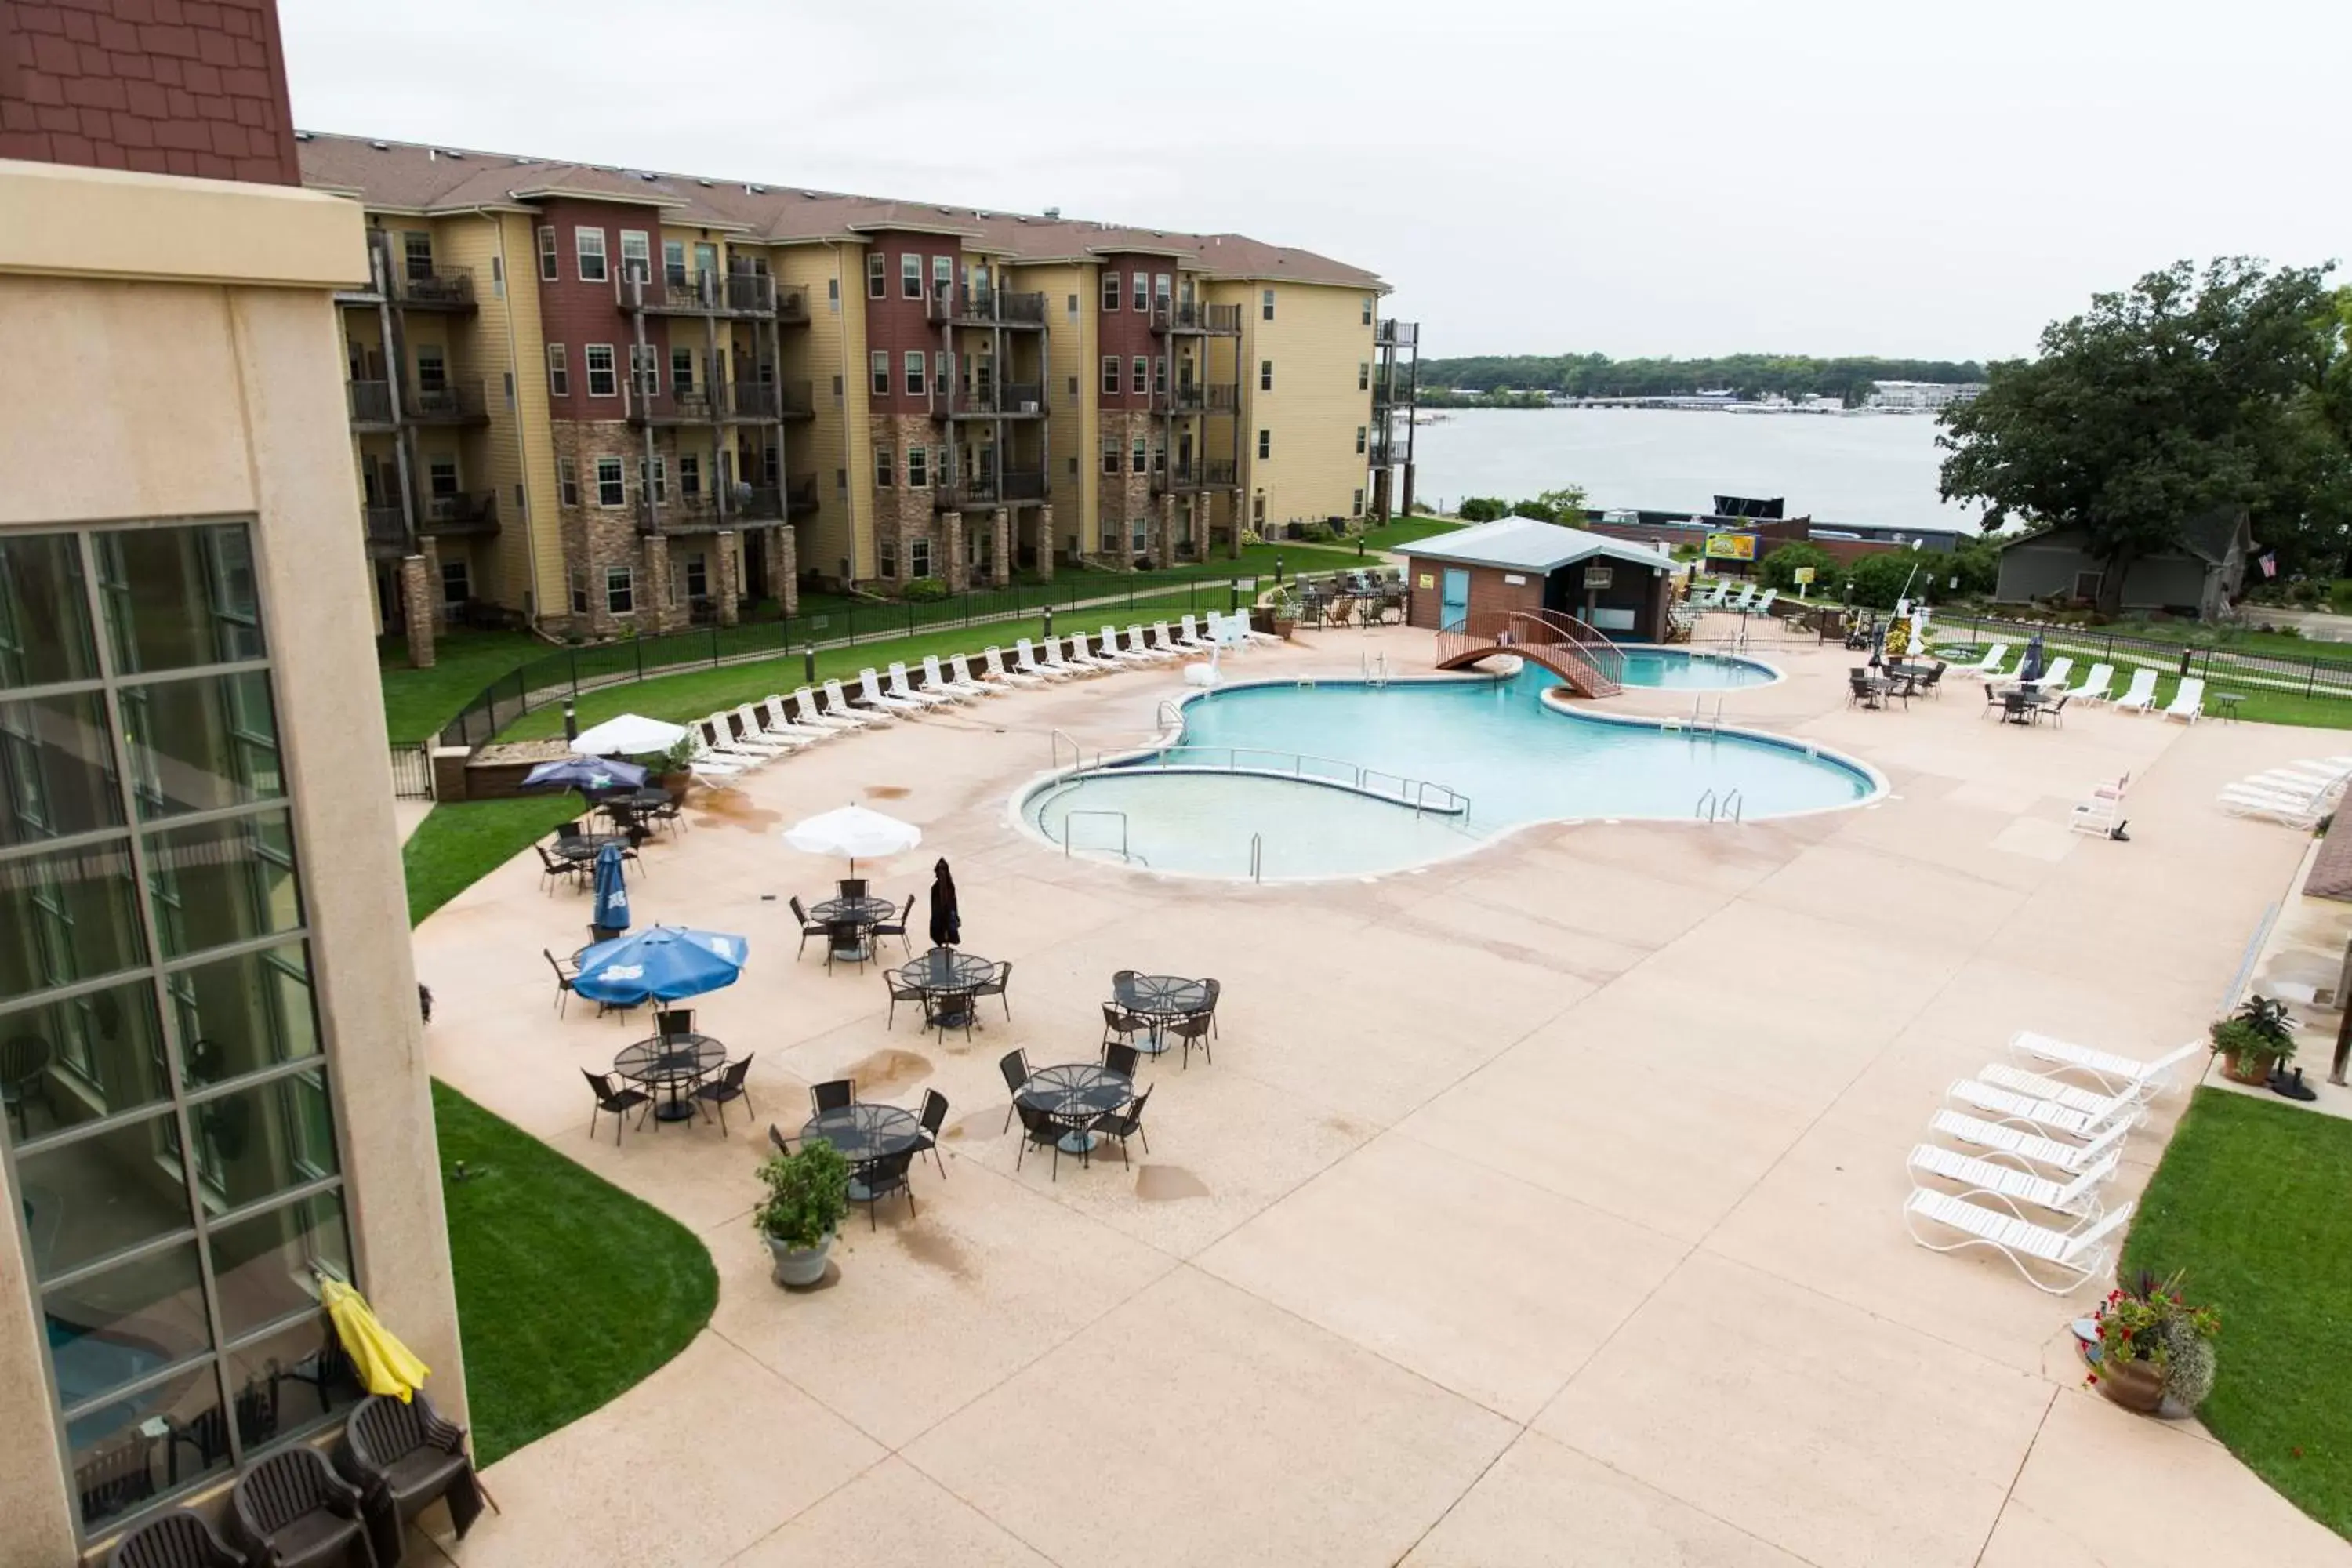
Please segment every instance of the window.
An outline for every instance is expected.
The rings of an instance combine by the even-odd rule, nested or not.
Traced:
[[[674,393],[682,397],[692,394],[695,384],[695,357],[692,350],[685,348],[673,348],[670,356],[671,381]]]
[[[887,396],[891,391],[889,357],[887,351],[877,351],[870,353],[870,390],[874,396]]]
[[[1266,514],[1266,499],[1263,491],[1253,496],[1252,513],[1252,523],[1254,527],[1263,528]]]
[[[1117,396],[1121,391],[1121,363],[1118,355],[1104,355],[1101,362],[1101,394],[1106,396]]]
[[[1163,355],[1157,358],[1154,363],[1154,381],[1153,389],[1156,394],[1164,395],[1168,389],[1168,358]]]
[[[1146,438],[1140,435],[1133,438],[1130,455],[1130,472],[1139,474],[1147,472],[1149,458]]]
[[[936,356],[935,372],[933,377],[933,385],[944,395],[955,384],[952,354],[941,350]]]
[[[612,566],[605,569],[605,595],[608,613],[615,616],[632,614],[634,610],[634,587],[632,568],[625,566]]]
[[[887,290],[887,259],[878,251],[867,254],[867,293],[869,298],[877,299],[885,297]]]
[[[1121,274],[1115,272],[1107,272],[1102,275],[1101,285],[1101,311],[1116,313],[1120,308],[1121,297]]]
[[[443,562],[441,567],[442,603],[448,607],[461,606],[471,597],[467,563],[461,560]]]
[[[1114,436],[1105,436],[1100,442],[1100,468],[1104,475],[1118,475],[1120,471],[1120,450],[1118,438]]]
[[[922,257],[914,253],[903,253],[900,258],[902,297],[911,299],[919,299],[923,296]]]
[[[557,471],[559,482],[560,504],[568,507],[577,507],[581,502],[576,464],[572,458],[567,457],[557,458]]]
[[[575,247],[577,275],[582,281],[603,282],[608,278],[604,232],[600,228],[575,227]]]
[[[1355,434],[1355,453],[1363,454],[1367,449],[1367,426],[1357,426]]]
[[[919,579],[930,576],[930,542],[927,539],[919,538],[908,542],[908,559],[909,574],[911,577]]]
[[[1261,361],[1259,379],[1259,387],[1262,392],[1272,392],[1274,384],[1274,371],[1273,363],[1270,359]]]
[[[700,461],[698,454],[682,453],[678,458],[679,489],[681,496],[688,499],[698,499],[701,494]]]
[[[1260,428],[1257,433],[1256,456],[1260,460],[1270,459],[1271,431],[1267,428]]]
[[[515,406],[515,379],[514,373],[509,371],[501,373],[504,401],[507,407],[511,411]]]
[[[1131,393],[1138,395],[1145,395],[1149,391],[1150,380],[1149,362],[1146,355],[1135,355],[1131,362]]]
[[[618,395],[613,346],[609,344],[589,344],[583,350],[587,377],[587,395],[593,397],[610,397]]]
[[[1077,400],[1079,394],[1079,378],[1075,375],[1067,377],[1067,395],[1074,404]]]
[[[921,445],[908,447],[906,468],[908,487],[917,489],[929,488],[929,449]]]
[[[903,378],[905,394],[909,396],[923,396],[925,392],[927,356],[921,350],[908,350],[903,353]]]
[[[1361,517],[1364,512],[1364,490],[1360,488],[1353,491],[1351,516]]]
[[[648,234],[643,231],[622,230],[620,236],[623,278],[650,280],[652,276]]]
[[[589,614],[589,601],[585,574],[583,570],[575,568],[569,573],[568,579],[572,614],[583,616]]]
[[[1138,312],[1147,311],[1149,308],[1150,280],[1149,274],[1139,271],[1132,275],[1132,309]]]
[[[885,489],[891,488],[894,483],[894,462],[892,450],[888,446],[877,444],[874,449],[874,481],[877,487]]]
[[[1358,388],[1360,392],[1369,390],[1370,372],[1370,366],[1369,362],[1360,362],[1359,369]]]
[[[626,505],[624,461],[617,456],[599,457],[595,461],[595,469],[598,506],[610,509]]]
[[[665,240],[663,246],[664,275],[666,283],[672,288],[684,289],[690,285],[684,242],[677,240]]]
[[[932,282],[934,290],[952,290],[955,276],[955,264],[953,257],[945,255],[935,255],[932,258]]]
[[[684,576],[685,593],[689,600],[700,600],[709,596],[709,580],[706,554],[698,551],[687,556]]]
[[[1079,319],[1080,296],[1074,292],[1067,295],[1066,311],[1068,321],[1074,323]]]
[[[328,1051],[313,1002],[306,910],[247,528],[230,524],[13,534],[0,541],[0,578],[38,637],[6,640],[8,802],[0,833],[0,922],[12,955],[0,978],[6,1037],[43,1041],[42,1089],[16,1099],[0,1122],[37,1242],[19,1258],[60,1344],[67,1321],[109,1323],[78,1348],[118,1352],[99,1369],[68,1363],[47,1396],[63,1438],[70,1471],[131,1445],[144,1462],[138,1412],[164,1408],[215,1435],[212,1442],[174,1444],[182,1467],[139,1487],[84,1482],[58,1494],[78,1498],[84,1533],[103,1533],[174,1492],[223,1480],[274,1447],[332,1425],[362,1392],[342,1374],[284,1407],[281,1426],[250,1420],[242,1393],[271,1357],[296,1360],[325,1332],[307,1267],[312,1258],[351,1273],[340,1155],[326,1098]],[[108,1391],[164,1371],[169,1379],[129,1396]],[[80,840],[61,855],[45,841],[71,835]]]
[[[648,490],[656,505],[667,502],[667,471],[666,456],[657,454],[652,460],[650,470],[642,457],[638,462],[641,494]]]
[[[1361,301],[1361,324],[1370,325],[1373,323],[1375,304],[1373,296],[1363,296]]]
[[[897,542],[893,541],[877,546],[877,565],[880,575],[886,579],[894,579],[898,574]]]
[[[1157,475],[1164,475],[1166,471],[1166,449],[1164,444],[1155,443],[1152,453],[1152,471]]]
[[[1276,320],[1276,292],[1271,287],[1262,290],[1262,320],[1269,321]]]
[[[491,277],[494,297],[503,299],[505,295],[503,270],[503,258],[494,255],[490,259],[491,268]]]
[[[417,382],[420,394],[429,395],[446,393],[448,385],[445,353],[439,346],[421,345],[415,351]]]
[[[433,259],[432,238],[429,232],[405,231],[402,234],[404,270],[405,278],[411,280],[428,279],[433,276]]]
[[[1156,304],[1163,312],[1167,308],[1171,299],[1171,281],[1170,274],[1156,274],[1154,278],[1154,292]]]
[[[836,277],[827,279],[827,297],[828,310],[834,313],[839,313],[841,292],[840,279]]]
[[[660,388],[658,351],[654,345],[631,343],[628,347],[633,386],[642,395],[649,398],[658,396]]]
[[[457,466],[454,458],[436,457],[428,461],[428,494],[436,500],[444,500],[456,497],[459,490]]]
[[[541,226],[537,230],[538,243],[539,274],[541,280],[551,282],[559,279],[559,254],[557,230],[551,226]]]

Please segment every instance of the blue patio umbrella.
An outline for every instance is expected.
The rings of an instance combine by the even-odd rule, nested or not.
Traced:
[[[594,903],[593,923],[602,929],[617,931],[626,929],[632,921],[620,846],[614,843],[607,843],[597,851],[593,877]]]
[[[2021,682],[2032,682],[2039,679],[2046,667],[2042,635],[2038,630],[2029,640],[2023,654],[2019,677]]]
[[[562,759],[535,765],[522,783],[521,788],[579,788],[584,793],[642,787],[646,775],[645,768],[617,760],[568,755]]]
[[[744,937],[657,924],[637,933],[592,946],[580,955],[581,971],[573,984],[576,994],[612,1005],[633,1005],[648,1001],[669,1002],[731,985],[749,954]]]

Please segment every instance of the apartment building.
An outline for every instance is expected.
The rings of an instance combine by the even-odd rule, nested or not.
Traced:
[[[1074,561],[1168,563],[1237,548],[1244,530],[1363,516],[1380,442],[1372,406],[1379,278],[1335,260],[1234,235],[1195,236],[307,132],[299,147],[304,183],[361,205],[371,240],[371,284],[341,296],[355,464],[385,624],[508,611],[553,632],[596,637],[734,619],[741,603],[795,608],[800,583],[892,593],[929,579],[957,592]]]
[[[368,273],[360,213],[300,188],[269,0],[219,0],[165,27],[97,8],[0,3],[0,339],[31,394],[0,398],[0,1568],[72,1563],[156,1510],[186,1501],[216,1516],[235,1479],[287,1445],[331,1443],[360,1392],[318,1303],[318,1269],[353,1279],[432,1368],[436,1401],[461,1414],[465,1388],[413,971],[392,811],[333,296]]]

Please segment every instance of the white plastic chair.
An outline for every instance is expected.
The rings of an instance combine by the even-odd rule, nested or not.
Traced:
[[[1180,634],[1175,639],[1174,646],[1188,652],[1207,653],[1214,645],[1213,638],[1203,638],[1197,628],[1194,616],[1188,612],[1180,620]]]
[[[2109,663],[2099,662],[2094,664],[2084,681],[2070,690],[2069,695],[2075,701],[2089,704],[2110,700],[2109,688],[2115,672]]]
[[[747,757],[759,761],[768,760],[796,748],[793,742],[779,740],[763,740],[755,733],[738,737],[729,722],[728,715],[722,712],[697,721],[696,726],[707,749],[724,755]],[[756,732],[758,727],[755,722],[751,728]]]
[[[1148,656],[1132,651],[1120,645],[1119,635],[1115,626],[1106,625],[1098,635],[1098,658],[1125,666],[1136,666],[1150,662]]]
[[[828,729],[842,733],[886,722],[877,715],[860,712],[843,704],[828,709],[820,709],[816,696],[811,689],[805,686],[793,692],[786,700],[796,718],[796,721],[809,727]]]
[[[903,661],[893,661],[888,667],[885,689],[890,698],[923,708],[940,708],[953,705],[955,699],[940,692],[919,689],[912,686]]]
[[[2141,1096],[2137,1090],[2122,1092],[2095,1091],[2008,1064],[1996,1062],[1989,1063],[1975,1075],[1978,1081],[2000,1089],[2052,1102],[2090,1117],[2100,1126],[2119,1116],[2129,1115],[2136,1120],[2144,1114],[2140,1109]]]
[[[981,678],[971,667],[966,655],[958,652],[950,660],[950,686],[959,686],[981,697],[995,697],[1009,694],[1010,687],[1004,684],[990,682]]]
[[[1973,666],[1955,666],[1950,672],[1956,675],[1983,679],[1991,679],[1996,675],[2007,655],[2010,644],[1995,643],[1990,648],[1980,662]]]
[[[2062,692],[2073,695],[2066,686],[2066,678],[2074,663],[2071,656],[2062,656],[2051,661],[2035,683],[2039,691],[2045,696]]]
[[[1766,589],[1754,604],[1748,606],[1748,613],[1752,615],[1764,615],[1769,614],[1780,590],[1776,587]]]
[[[1965,1154],[1936,1144],[1916,1144],[1908,1157],[1907,1167],[1914,1173],[1955,1182],[1972,1191],[1991,1193],[2078,1219],[2096,1215],[2101,1209],[2096,1189],[2112,1178],[2119,1166],[2120,1155],[2112,1152],[2070,1180],[2063,1183]]]
[[[2055,1070],[2079,1072],[2099,1083],[2109,1096],[2128,1091],[2148,1099],[2177,1087],[2176,1068],[2207,1049],[2204,1042],[2193,1039],[2153,1060],[2142,1060],[2077,1045],[2032,1031],[2019,1031],[2009,1044],[2013,1058],[2049,1064]]]
[[[923,704],[885,694],[873,668],[867,666],[859,675],[860,700],[866,707],[881,711],[901,716],[918,714],[923,710]]]
[[[2067,1296],[2102,1272],[2110,1251],[2105,1240],[2126,1226],[2137,1205],[2129,1202],[2076,1228],[2060,1231],[2025,1220],[2013,1200],[1997,1193],[1972,1193],[1955,1196],[1927,1188],[1915,1188],[1905,1208],[1906,1224],[1916,1243],[1933,1251],[1948,1252],[1973,1246],[1990,1246],[2005,1257],[2028,1282],[2047,1294]],[[1938,1242],[1920,1234],[1922,1221],[1961,1233],[1958,1240]],[[2036,1265],[2057,1277],[2058,1283],[2046,1282],[2034,1269]],[[1990,1199],[1995,1207],[1968,1201],[1979,1195]]]
[[[1066,667],[1078,673],[1099,674],[1116,667],[1112,664],[1089,654],[1084,634],[1072,634],[1067,637],[1062,663]],[[1047,645],[1052,647],[1055,639],[1047,638]]]
[[[2116,710],[2146,713],[2152,704],[2158,672],[2142,667],[2135,670],[2124,694],[2116,699],[2113,705]]]
[[[967,703],[978,701],[985,693],[980,687],[968,681],[950,679],[936,656],[925,656],[922,662],[926,689],[935,690],[955,700]]]
[[[2205,683],[2201,678],[2183,677],[2179,681],[2174,699],[2163,710],[2165,717],[2193,724],[2200,716]]]
[[[855,706],[844,691],[842,683],[837,678],[824,682],[824,691],[829,711],[856,715],[871,724],[885,725],[898,721],[898,715],[887,704],[877,701],[869,707]],[[863,672],[869,682],[873,673],[870,668]],[[861,701],[866,694],[861,687]],[[878,690],[873,694],[878,698]]]
[[[1131,625],[1125,633],[1127,640],[1126,653],[1141,661],[1155,663],[1163,662],[1176,657],[1174,650],[1154,647],[1147,642],[1142,627],[1139,625]]]
[[[1009,669],[1004,666],[1002,649],[992,644],[983,651],[985,672],[989,679],[1014,688],[1034,688],[1045,684],[1048,678],[1042,673]],[[1031,663],[1026,639],[1020,644],[1022,659]]]
[[[2119,1151],[2132,1130],[2128,1121],[2116,1121],[2084,1143],[2047,1138],[2014,1126],[1984,1121],[1958,1110],[1944,1109],[1931,1116],[1930,1131],[1989,1151],[1988,1158],[2007,1158],[2028,1169],[2038,1166],[2074,1175],[2086,1170],[2111,1151]]]
[[[2118,1119],[2100,1119],[2048,1100],[1992,1086],[1975,1079],[1958,1079],[1948,1088],[1948,1099],[1996,1119],[2043,1134],[2056,1133],[2084,1141],[2095,1138]]]
[[[788,712],[785,699],[782,695],[770,695],[759,708],[764,732],[800,740],[804,743],[814,743],[834,738],[842,732],[837,727],[805,724],[798,721]]]
[[[1042,638],[1043,651],[1034,650],[1029,640],[1025,637],[1017,640],[1015,668],[1021,671],[1046,680],[1057,681],[1068,679],[1081,673],[1061,661],[1059,641],[1050,638]]]

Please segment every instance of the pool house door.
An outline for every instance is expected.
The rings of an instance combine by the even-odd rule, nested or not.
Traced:
[[[1469,605],[1470,574],[1466,569],[1448,568],[1444,571],[1439,629],[1459,625],[1465,620]]]

